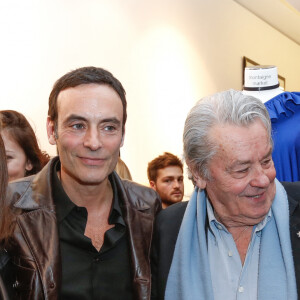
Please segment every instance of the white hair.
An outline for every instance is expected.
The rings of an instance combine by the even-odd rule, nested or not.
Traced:
[[[268,112],[264,104],[257,98],[247,95],[243,95],[240,91],[228,90],[199,100],[189,113],[186,119],[183,136],[184,152],[184,157],[190,170],[195,173],[206,179],[210,179],[210,173],[208,169],[208,163],[217,152],[218,147],[210,137],[210,129],[216,125],[223,125],[228,124],[247,127],[258,119],[261,120],[267,131],[272,145],[271,130],[271,123]]]

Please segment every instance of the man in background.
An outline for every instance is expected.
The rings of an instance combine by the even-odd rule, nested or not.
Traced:
[[[149,162],[147,172],[148,177],[151,188],[158,192],[161,198],[162,202],[162,207],[165,208],[175,203],[182,201],[184,193],[183,170],[183,165],[180,159],[176,156],[166,151],[163,155],[161,155]]]

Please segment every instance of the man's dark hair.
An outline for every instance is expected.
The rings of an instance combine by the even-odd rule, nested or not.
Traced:
[[[64,75],[56,81],[50,94],[49,99],[49,104],[48,115],[55,125],[57,124],[58,114],[57,103],[57,99],[60,92],[68,88],[75,87],[84,84],[100,84],[107,85],[114,89],[120,97],[122,102],[123,108],[123,132],[127,117],[127,108],[126,93],[122,85],[119,80],[114,77],[110,72],[104,69],[90,66],[92,67],[84,67],[73,70]]]
[[[180,159],[176,156],[168,152],[163,153],[165,154],[159,156],[148,163],[147,173],[149,181],[153,181],[156,182],[157,178],[158,170],[161,169],[165,168],[169,166],[177,166],[181,168],[181,169],[183,173],[183,165]]]

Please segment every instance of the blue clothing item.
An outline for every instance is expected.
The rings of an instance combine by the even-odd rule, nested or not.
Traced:
[[[232,299],[241,300],[246,300],[257,299],[258,291],[258,280],[259,260],[261,237],[262,231],[272,217],[271,209],[268,214],[258,225],[253,228],[251,240],[248,249],[244,264],[242,264],[236,245],[232,236],[225,226],[216,220],[212,207],[208,200],[206,200],[209,229],[207,235],[208,252],[211,275],[211,279],[213,288],[214,300]]]
[[[177,238],[171,265],[167,280],[164,300],[175,300],[198,299],[213,300],[214,296],[207,247],[207,227],[206,222],[207,218],[206,197],[205,191],[196,188],[186,208]],[[289,223],[289,209],[287,195],[282,185],[275,178],[276,188],[276,194],[272,204],[272,218],[270,218],[267,225],[262,230],[260,245],[258,275],[257,300],[294,300],[298,299],[294,265],[291,242]]]
[[[270,116],[272,124],[272,135],[274,143],[274,149],[272,155],[277,175],[278,180],[283,181],[288,181],[292,182],[300,180],[300,92],[283,92],[265,103],[265,104]]]

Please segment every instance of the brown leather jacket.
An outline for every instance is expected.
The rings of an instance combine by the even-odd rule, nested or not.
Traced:
[[[53,164],[59,159],[54,157],[41,172],[34,176],[28,177],[10,184],[9,191],[9,197],[15,202],[15,207],[20,208],[22,213],[17,217],[17,225],[7,251],[11,258],[11,262],[18,270],[14,273],[15,279],[13,289],[17,291],[17,299],[59,299],[59,295],[61,280],[61,271],[59,241],[55,210],[52,195],[52,186],[51,182],[53,169]],[[150,300],[151,279],[149,258],[154,218],[161,208],[160,200],[156,192],[151,189],[129,181],[121,180],[114,171],[113,175],[122,201],[123,216],[128,229],[133,275],[133,284],[135,299]]]

